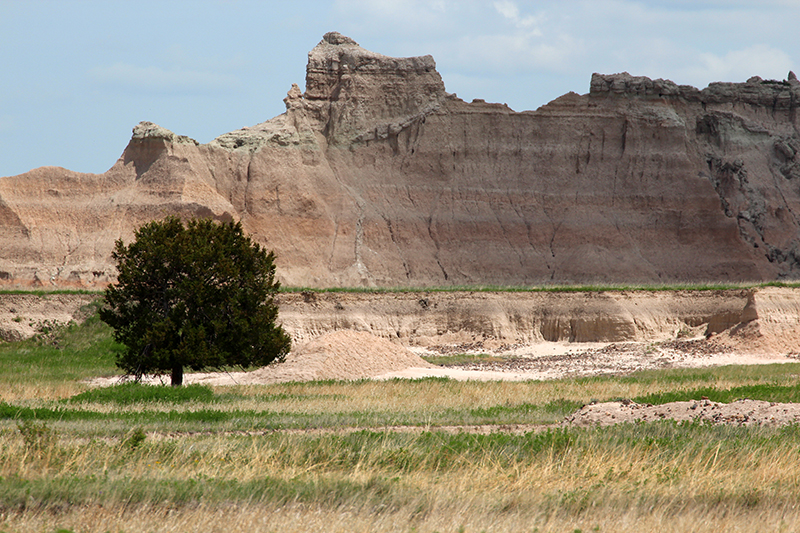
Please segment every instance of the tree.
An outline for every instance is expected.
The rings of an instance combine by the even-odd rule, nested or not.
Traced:
[[[135,231],[135,240],[127,246],[118,239],[111,257],[117,262],[118,282],[105,290],[105,307],[100,312],[100,318],[114,329],[114,338],[126,348],[118,355],[117,366],[139,379],[144,374],[171,373],[172,386],[182,385],[184,366],[198,371],[209,367],[264,365],[284,359],[291,346],[291,339],[276,322],[278,310],[273,298],[280,286],[274,279],[274,253],[268,253],[244,234],[240,223],[216,223],[210,220],[189,220],[185,226],[177,217],[169,217],[161,221],[152,221]]]

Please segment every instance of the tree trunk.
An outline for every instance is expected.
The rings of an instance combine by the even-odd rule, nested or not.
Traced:
[[[171,385],[174,387],[182,386],[183,382],[183,366],[180,364],[174,364],[172,369],[171,378]]]

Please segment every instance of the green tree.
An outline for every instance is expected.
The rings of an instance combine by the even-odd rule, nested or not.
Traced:
[[[176,216],[144,225],[135,232],[135,240],[127,246],[119,239],[112,254],[119,272],[117,284],[108,286],[105,293],[106,304],[100,313],[101,319],[113,328],[115,339],[126,347],[118,356],[117,365],[138,379],[144,374],[171,374],[172,386],[182,385],[184,366],[198,371],[209,367],[264,365],[284,359],[291,346],[291,339],[276,322],[278,310],[273,298],[280,285],[274,278],[274,253],[268,253],[244,234],[240,223],[217,223],[210,220],[189,220],[185,226]]]

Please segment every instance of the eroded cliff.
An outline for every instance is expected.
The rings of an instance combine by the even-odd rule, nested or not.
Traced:
[[[593,75],[588,95],[567,94],[535,111],[514,112],[505,105],[463,101],[448,93],[431,57],[391,58],[365,50],[349,38],[330,32],[309,54],[305,94],[295,84],[285,97],[286,112],[264,123],[223,135],[204,145],[150,123],[138,124],[120,160],[106,174],[88,175],[51,167],[0,179],[0,284],[90,285],[107,283],[115,276],[110,254],[115,238],[129,240],[138,224],[169,214],[241,220],[246,230],[278,255],[278,275],[285,284],[300,286],[378,286],[472,284],[533,284],[553,282],[652,282],[718,280],[759,280],[800,277],[800,137],[797,114],[800,103],[800,83],[792,73],[785,82],[752,78],[745,83],[716,83],[703,90],[626,74]]]

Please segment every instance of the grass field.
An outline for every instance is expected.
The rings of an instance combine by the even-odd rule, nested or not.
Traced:
[[[105,389],[90,389],[79,381],[86,376],[113,375],[115,346],[106,326],[94,318],[35,339],[0,346],[0,532],[111,531],[401,531],[406,532],[561,531],[798,531],[800,525],[800,428],[751,428],[658,422],[592,429],[560,428],[557,423],[584,403],[624,398],[656,403],[703,396],[723,401],[744,397],[774,401],[799,401],[800,364],[648,372],[622,377],[604,377],[544,382],[461,382],[444,379],[298,383],[221,387],[191,386],[180,389],[125,384]],[[488,434],[454,430],[452,426],[492,425]],[[496,425],[523,425],[523,431],[507,431]]]

